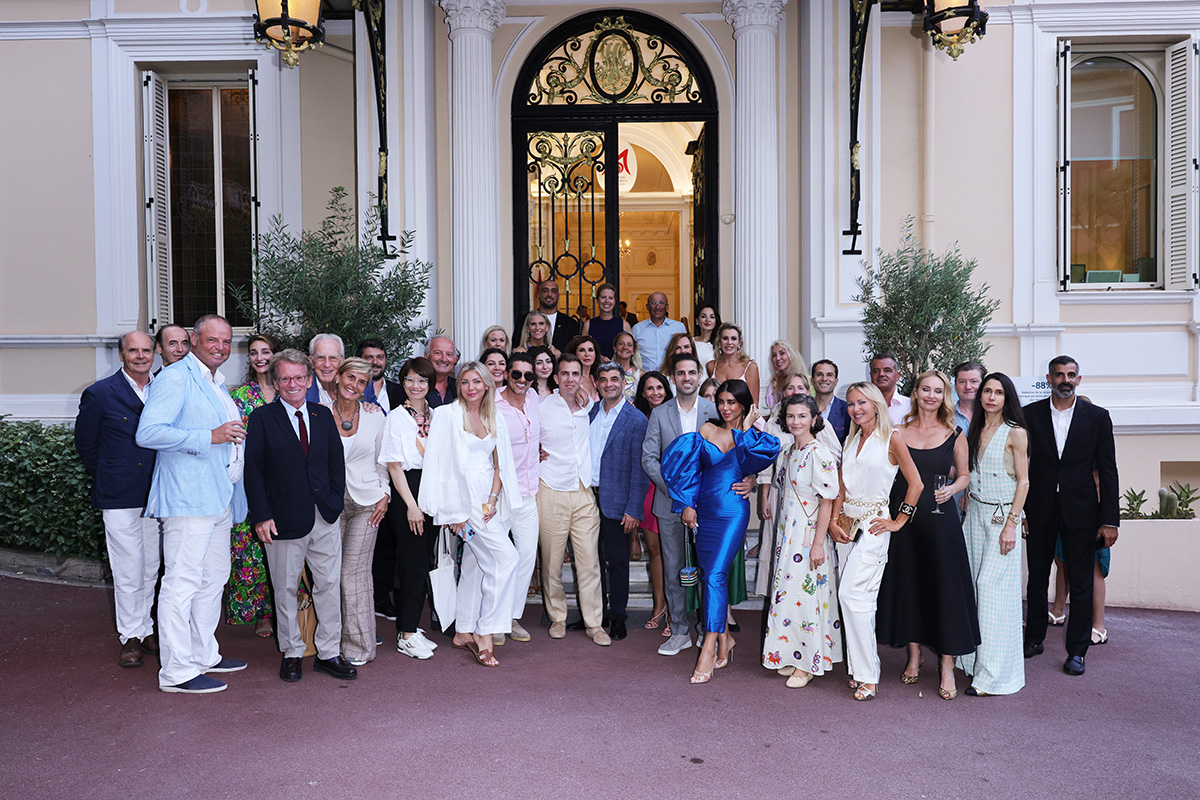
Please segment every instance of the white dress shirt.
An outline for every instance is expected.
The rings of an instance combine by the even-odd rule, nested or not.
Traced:
[[[599,486],[600,478],[600,469],[602,456],[612,429],[626,401],[622,395],[612,410],[607,410],[602,403],[596,418],[591,421],[589,431],[589,444],[591,456],[591,475],[590,486]]]
[[[146,394],[148,390],[149,383],[153,380],[153,375],[147,372],[147,382],[146,387],[139,387],[134,379],[130,376],[128,372],[123,368],[121,372],[141,402],[144,404],[146,400]]]
[[[591,458],[589,443],[589,417],[590,403],[573,413],[556,389],[552,394],[542,400],[538,408],[540,425],[541,447],[547,452],[547,459],[541,462],[540,479],[548,488],[558,491],[576,491],[582,486],[590,486]]]
[[[1056,409],[1052,400],[1050,408],[1051,420],[1055,438],[1058,455],[1061,458],[1069,432],[1077,399],[1073,395],[1071,406],[1061,411]]]
[[[897,392],[895,392],[889,405],[889,415],[893,425],[900,425],[911,408],[911,399]]]
[[[239,409],[226,388],[225,376],[218,369],[215,373],[196,357],[194,353],[189,352],[187,357],[195,359],[209,387],[219,400],[225,412],[226,421],[234,421],[241,422],[241,414]],[[244,443],[231,443],[231,454],[230,461],[227,466],[229,479],[233,484],[241,480],[244,470]]]
[[[697,396],[694,400],[693,404],[690,410],[684,410],[678,399],[674,401],[677,407],[682,434],[693,433],[698,430],[698,421],[699,397]]]
[[[293,431],[296,435],[298,440],[300,440],[299,417],[297,417],[297,412],[303,415],[306,433],[306,437],[311,443],[311,417],[306,400],[298,409],[280,399],[279,401],[284,407]]]

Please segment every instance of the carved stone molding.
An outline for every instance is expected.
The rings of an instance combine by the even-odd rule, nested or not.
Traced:
[[[746,27],[759,26],[778,28],[787,0],[724,0],[722,4],[722,11],[725,18],[736,31]]]
[[[505,0],[439,0],[440,5],[447,15],[446,21],[452,33],[465,29],[475,29],[491,34],[504,18],[506,6]]]

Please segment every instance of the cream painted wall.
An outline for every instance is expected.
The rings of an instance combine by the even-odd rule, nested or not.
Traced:
[[[19,395],[38,394],[78,394],[95,380],[96,364],[95,350],[71,348],[32,349],[0,349],[0,395],[9,394]]]
[[[91,46],[87,39],[0,42],[0,93],[8,112],[7,123],[0,127],[0,254],[0,334],[94,333],[96,329],[96,297],[94,285],[94,208],[92,175]],[[40,80],[29,80],[31,63],[41,65],[46,72]],[[55,187],[51,193],[34,194],[36,187]],[[94,374],[94,367],[81,373]]]
[[[1102,327],[1107,323],[1120,322],[1178,322],[1185,325],[1190,320],[1192,308],[1190,300],[1176,304],[1144,304],[1136,302],[1116,305],[1068,304],[1061,305],[1060,318],[1065,323],[1094,325]],[[1160,292],[1156,290],[1147,290],[1143,293],[1146,298],[1152,298]],[[1085,293],[1081,292],[1071,292],[1069,296],[1073,300]]]
[[[352,56],[334,47],[353,52],[352,37],[331,37],[326,46],[304,54],[299,69],[300,79],[302,177],[303,189],[303,225],[306,230],[318,229],[327,212],[325,207],[330,198],[330,190],[336,186],[345,187],[350,206],[355,206],[356,190],[355,149],[356,144],[355,69]]]
[[[181,0],[113,0],[114,13],[142,14],[181,13]],[[206,13],[254,13],[256,9],[255,0],[182,0],[190,13],[197,13],[203,1]]]
[[[79,20],[90,16],[90,0],[35,0],[24,0],[20,2],[8,0],[0,3],[0,21],[13,20]]]
[[[911,215],[919,233],[922,195],[921,132],[921,100],[922,96],[921,65],[923,43],[910,28],[885,26],[881,30],[881,87],[884,127],[881,145],[882,177],[881,220],[881,246],[886,250],[893,249],[899,241],[902,221]]]

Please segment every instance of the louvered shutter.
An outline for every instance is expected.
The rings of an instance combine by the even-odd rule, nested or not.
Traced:
[[[143,73],[143,101],[145,226],[149,329],[152,333],[162,326],[172,322],[172,284],[171,277],[169,156],[167,84],[160,76],[150,70]]]
[[[1200,153],[1197,144],[1197,115],[1200,111],[1198,96],[1197,40],[1193,39],[1170,47],[1166,52],[1165,155],[1164,283],[1167,289],[1182,290],[1195,289],[1200,281],[1200,252],[1197,227],[1200,223],[1200,181]]]
[[[1071,101],[1071,40],[1060,40],[1058,46],[1058,146],[1056,166],[1058,193],[1057,261],[1060,289],[1066,291],[1070,289],[1071,265],[1071,171],[1070,167]]]

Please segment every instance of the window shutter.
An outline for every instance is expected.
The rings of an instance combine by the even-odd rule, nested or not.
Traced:
[[[1070,162],[1071,106],[1071,40],[1059,40],[1058,47],[1058,147],[1056,166],[1058,191],[1057,260],[1060,289],[1066,291],[1070,290],[1071,264],[1070,242],[1071,238],[1071,175]]]
[[[1177,290],[1195,289],[1200,281],[1200,248],[1197,241],[1200,216],[1198,212],[1200,167],[1197,143],[1197,115],[1200,111],[1198,96],[1197,40],[1193,39],[1170,47],[1166,54],[1166,101],[1165,106],[1166,138],[1165,173],[1166,192],[1164,238],[1165,263],[1164,280],[1166,288]]]
[[[257,122],[257,78],[255,69],[249,69],[248,74],[248,105],[250,172],[251,209],[250,222],[251,226],[252,268],[252,275],[257,276],[259,240],[259,214],[261,203],[258,175],[258,156],[259,136]],[[257,309],[258,301],[253,280],[250,287],[252,301]]]
[[[169,197],[169,159],[167,83],[153,71],[144,71],[143,76],[143,125],[145,224],[149,330],[153,332],[162,326],[172,322],[172,299]]]

